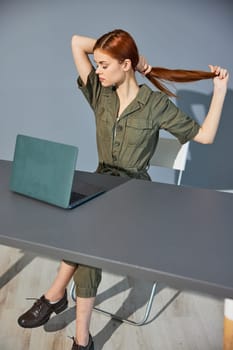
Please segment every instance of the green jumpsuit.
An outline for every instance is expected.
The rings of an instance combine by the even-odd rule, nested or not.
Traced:
[[[162,92],[155,91],[144,84],[140,86],[138,94],[123,112],[120,116],[118,116],[119,104],[119,99],[114,87],[103,87],[100,82],[93,68],[88,77],[87,83],[85,86],[79,76],[78,81],[78,85],[94,112],[96,124],[96,135],[99,164],[96,172],[119,176],[123,176],[147,180],[151,180],[147,172],[150,164],[150,160],[156,148],[159,136],[159,130],[162,129],[166,130],[176,137],[182,144],[194,138],[200,128],[199,124],[184,113]],[[96,295],[98,286],[101,280],[101,269],[79,265],[74,275],[77,296],[82,297],[92,297]]]

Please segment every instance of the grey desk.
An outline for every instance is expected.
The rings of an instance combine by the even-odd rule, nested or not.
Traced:
[[[11,162],[0,161],[0,243],[31,251],[58,259],[64,258],[85,264],[102,268],[106,270],[151,280],[161,281],[178,289],[188,289],[211,294],[225,298],[233,298],[233,194],[164,184],[152,183],[140,180],[131,180],[126,182],[120,178],[96,174],[78,172],[77,176],[91,179],[100,184],[104,184],[108,189],[112,189],[99,197],[71,211],[61,209],[12,193],[8,190]]]

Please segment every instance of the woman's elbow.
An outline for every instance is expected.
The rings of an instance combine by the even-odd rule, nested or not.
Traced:
[[[216,137],[205,133],[200,129],[198,133],[193,139],[194,141],[199,143],[208,145],[209,144],[213,144],[215,138]]]
[[[73,47],[77,47],[78,45],[79,40],[79,36],[75,34],[75,35],[72,36],[71,41],[71,46]]]
[[[204,138],[199,142],[202,144],[209,145],[214,143],[214,138]]]

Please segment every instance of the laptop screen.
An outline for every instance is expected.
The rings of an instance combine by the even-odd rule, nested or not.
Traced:
[[[28,196],[56,205],[63,207],[67,207],[69,203],[73,180],[74,173],[78,154],[78,147],[41,139],[24,135],[18,135],[16,141],[13,164],[10,182],[10,189],[18,193]]]

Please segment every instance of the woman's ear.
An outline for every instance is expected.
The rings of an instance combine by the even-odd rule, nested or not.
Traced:
[[[132,64],[130,59],[125,59],[122,63],[124,71],[128,71],[132,68]]]

